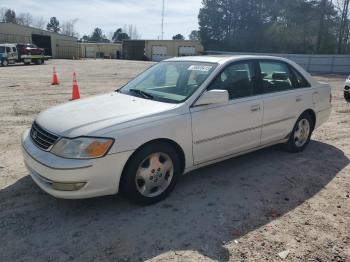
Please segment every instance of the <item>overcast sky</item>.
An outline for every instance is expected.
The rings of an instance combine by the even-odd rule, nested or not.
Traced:
[[[76,29],[79,32],[80,36],[91,33],[95,27],[100,27],[106,35],[120,27],[131,24],[135,26],[143,39],[157,39],[161,34],[161,12],[162,0],[61,0],[57,1],[43,0],[0,0],[0,7],[6,7],[15,10],[16,13],[27,12],[31,13],[35,17],[43,17],[48,20],[51,16],[56,16],[61,23],[66,20],[71,20],[77,18]],[[198,28],[198,15],[201,4],[201,0],[165,0],[165,39],[170,39],[174,34],[181,33],[187,38],[191,31]]]

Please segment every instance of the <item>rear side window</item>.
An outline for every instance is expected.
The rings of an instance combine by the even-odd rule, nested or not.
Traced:
[[[295,82],[296,82],[295,84],[296,88],[302,88],[311,87],[310,83],[303,77],[301,73],[299,73],[296,69],[292,68],[293,73],[295,77]]]
[[[292,75],[287,64],[281,62],[269,61],[262,61],[258,63],[260,64],[261,75],[263,86],[264,93],[268,93],[281,92],[293,89]]]

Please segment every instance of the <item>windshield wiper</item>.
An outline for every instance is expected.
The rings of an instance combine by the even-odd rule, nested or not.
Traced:
[[[144,98],[153,100],[154,98],[154,96],[142,90],[138,89],[130,89],[127,91],[135,93],[142,96]]]

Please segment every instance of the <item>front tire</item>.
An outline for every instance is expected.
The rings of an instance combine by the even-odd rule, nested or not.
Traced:
[[[344,97],[347,102],[350,102],[350,89],[349,89],[345,91],[344,92]]]
[[[312,118],[309,113],[305,113],[300,116],[295,125],[292,132],[291,133],[288,141],[286,144],[287,149],[289,152],[296,153],[303,151],[308,145],[310,141],[311,137],[314,127],[314,123]]]
[[[7,59],[3,59],[1,62],[1,64],[3,67],[7,67],[8,65],[8,60]]]
[[[168,196],[175,186],[177,180],[181,172],[180,160],[176,151],[171,145],[164,143],[154,143],[145,146],[135,153],[128,162],[122,176],[121,183],[121,193],[129,200],[140,205],[148,205],[156,203],[162,200]]]

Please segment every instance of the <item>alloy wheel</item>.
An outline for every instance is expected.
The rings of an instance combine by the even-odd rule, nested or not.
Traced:
[[[299,121],[296,129],[294,133],[294,141],[296,146],[299,147],[303,147],[308,140],[310,133],[311,127],[310,129],[310,124],[308,120],[304,118]]]
[[[137,170],[135,180],[136,186],[139,193],[146,197],[156,197],[163,193],[169,186],[173,178],[174,174],[174,167],[173,162],[169,156],[164,153],[159,152],[157,153],[153,153],[148,156],[142,161]]]

